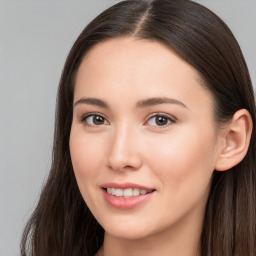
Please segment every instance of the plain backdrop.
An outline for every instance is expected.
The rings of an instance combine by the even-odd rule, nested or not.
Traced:
[[[68,52],[77,36],[91,19],[107,7],[119,1],[107,0],[71,0],[67,1],[61,0],[0,0],[0,125],[1,129],[0,136],[0,256],[14,256],[19,255],[19,244],[23,228],[37,201],[42,185],[46,178],[51,164],[51,150],[53,134],[56,92],[61,71]],[[237,38],[247,61],[255,89],[256,75],[256,32],[255,28],[256,20],[256,0],[198,0],[198,2],[208,7],[219,15],[230,27]]]

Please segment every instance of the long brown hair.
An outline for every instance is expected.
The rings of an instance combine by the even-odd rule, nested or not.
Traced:
[[[37,206],[25,229],[21,245],[21,254],[37,256],[69,256],[94,255],[103,243],[104,231],[94,218],[80,194],[75,178],[71,162],[69,148],[69,137],[72,119],[73,92],[76,73],[83,57],[93,46],[100,42],[117,37],[133,37],[161,42],[169,47],[198,71],[204,81],[204,85],[211,91],[215,100],[214,113],[216,124],[226,123],[238,109],[247,109],[251,114],[254,128],[248,152],[246,156],[240,164],[225,172],[214,171],[211,189],[207,204],[201,241],[201,255],[214,256],[256,256],[256,160],[255,103],[252,85],[247,67],[239,46],[231,31],[224,22],[208,9],[198,4],[188,0],[129,0],[120,2],[102,13],[91,22],[82,32],[74,44],[67,58],[59,85],[57,104],[52,166],[48,179],[43,189]]]

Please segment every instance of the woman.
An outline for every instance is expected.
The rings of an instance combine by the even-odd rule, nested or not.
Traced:
[[[251,256],[256,254],[256,175],[255,104],[252,86],[247,67],[240,49],[230,30],[215,14],[200,5],[188,0],[170,0],[140,1],[134,0],[121,2],[105,11],[89,24],[80,35],[71,50],[66,62],[59,86],[52,168],[36,209],[24,232],[22,244],[22,255],[112,255],[220,255],[231,256],[246,255]]]

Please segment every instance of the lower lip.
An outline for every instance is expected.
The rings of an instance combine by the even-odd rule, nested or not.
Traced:
[[[131,197],[127,198],[121,197],[117,197],[110,194],[104,189],[103,188],[103,193],[104,197],[108,204],[110,204],[112,207],[125,210],[128,209],[132,209],[142,204],[151,198],[154,193],[154,191],[147,194]]]

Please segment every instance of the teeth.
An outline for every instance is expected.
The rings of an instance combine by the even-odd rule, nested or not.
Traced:
[[[152,190],[149,191],[141,189],[135,188],[120,189],[118,188],[107,188],[107,193],[110,194],[115,195],[113,196],[128,198],[133,196],[144,195],[150,192],[152,192]]]
[[[139,192],[143,195],[147,193],[147,191],[146,190],[142,190]]]
[[[140,195],[140,190],[136,188],[134,188],[133,191],[133,196],[137,196]]]
[[[115,195],[118,197],[123,197],[124,193],[124,190],[122,189],[115,189]]]
[[[131,188],[127,188],[129,189],[125,189],[123,192],[123,196],[126,198],[131,197],[133,194],[133,192]]]

